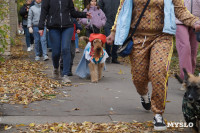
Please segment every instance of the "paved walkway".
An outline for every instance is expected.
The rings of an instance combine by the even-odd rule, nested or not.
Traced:
[[[28,105],[28,108],[24,108],[23,105],[14,105],[2,104],[3,112],[5,116],[1,117],[1,123],[10,124],[28,124],[33,122],[39,124],[39,123],[66,122],[82,122],[86,121],[97,122],[104,122],[121,121],[130,122],[134,120],[142,122],[150,120],[153,121],[153,113],[150,111],[145,111],[142,107],[140,101],[140,97],[137,93],[136,90],[131,81],[130,66],[120,63],[122,64],[107,64],[107,69],[103,73],[104,77],[100,82],[96,83],[91,83],[90,80],[82,79],[76,76],[72,76],[71,79],[73,83],[73,87],[64,87],[57,90],[63,94],[58,96],[54,99],[50,100],[37,101],[32,103]],[[166,111],[163,117],[169,121],[173,121],[177,122],[183,119],[181,108],[182,99],[184,92],[179,90],[181,86],[174,78],[170,78],[169,83],[168,96],[167,101],[171,101],[166,104]],[[73,72],[74,72],[79,61],[83,53],[77,53],[75,59],[73,68]],[[51,77],[52,69],[52,63],[50,59],[47,63],[48,63],[49,69],[45,70],[49,77]],[[68,95],[71,97],[66,97],[63,95]],[[151,89],[151,85],[149,85],[150,91]],[[35,57],[29,57],[33,59]],[[73,109],[77,108],[77,110]]]

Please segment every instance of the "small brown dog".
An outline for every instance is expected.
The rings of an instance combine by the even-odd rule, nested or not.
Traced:
[[[103,47],[103,46],[106,41],[106,36],[102,34],[94,34],[94,33],[90,35],[90,38],[88,38],[84,36],[80,37],[81,40],[85,40],[87,44],[90,40],[91,44],[91,46],[87,53],[86,51],[85,57],[90,63],[88,65],[90,72],[91,82],[97,83],[102,77],[102,72],[104,68],[105,64],[105,61],[108,56],[106,52]]]

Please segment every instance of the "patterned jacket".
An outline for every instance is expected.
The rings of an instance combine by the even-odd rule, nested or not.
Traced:
[[[148,6],[140,23],[138,27],[137,28],[136,34],[147,35],[153,35],[157,34],[162,33],[163,28],[164,24],[164,0],[158,0],[154,1],[151,1]],[[172,0],[175,10],[175,16],[180,20],[186,25],[189,26],[193,26],[193,24],[200,18],[198,18],[194,16],[189,13],[182,0]],[[147,1],[148,0],[134,0],[134,4],[135,6],[133,11],[132,16],[131,28],[133,28]],[[117,15],[113,26],[111,31],[114,32],[115,32],[116,28],[116,25],[117,17],[120,11],[124,1],[125,0],[121,0]]]

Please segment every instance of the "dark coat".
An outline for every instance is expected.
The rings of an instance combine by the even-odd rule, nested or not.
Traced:
[[[116,14],[119,6],[120,4],[120,0],[99,0],[98,4],[101,9],[102,9],[105,14],[107,19],[106,23],[104,27],[109,28],[111,29],[114,23]]]
[[[86,18],[86,13],[76,11],[73,4],[72,0],[44,0],[42,1],[41,16],[40,14],[39,28],[40,30],[44,29],[45,21],[47,18],[47,27],[48,29],[57,28],[66,28],[73,27],[73,22],[72,17],[75,18]]]
[[[22,17],[22,25],[27,25],[27,23],[28,13],[27,8],[30,8],[30,5],[24,4],[20,9],[19,13]]]

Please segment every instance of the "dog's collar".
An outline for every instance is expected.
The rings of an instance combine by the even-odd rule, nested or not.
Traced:
[[[92,60],[95,64],[96,64],[100,63],[103,58],[104,54],[105,54],[103,50],[102,51],[100,57],[101,58],[94,58],[94,52],[93,47],[91,47],[90,54],[89,54],[91,58],[90,61]]]

